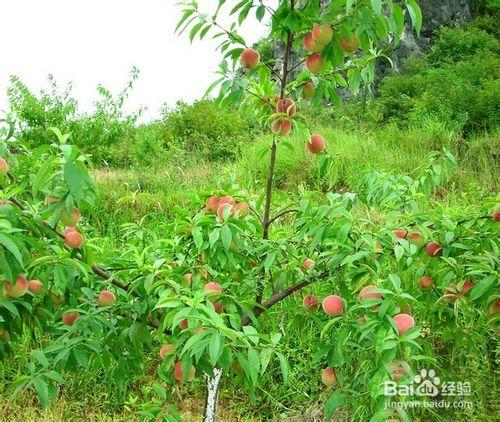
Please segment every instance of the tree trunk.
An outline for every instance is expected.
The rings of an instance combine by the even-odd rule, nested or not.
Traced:
[[[217,406],[217,400],[220,384],[222,374],[222,370],[219,368],[214,368],[214,376],[212,377],[205,373],[205,378],[207,386],[206,400],[205,409],[204,422],[215,422]]]

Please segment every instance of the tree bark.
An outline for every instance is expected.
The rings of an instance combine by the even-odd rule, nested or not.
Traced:
[[[207,387],[205,409],[204,422],[215,422],[217,406],[217,400],[219,389],[222,373],[222,369],[216,367],[214,370],[214,376],[212,377],[205,373],[205,378]]]

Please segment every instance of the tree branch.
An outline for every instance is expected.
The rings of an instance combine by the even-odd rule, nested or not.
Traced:
[[[268,300],[252,310],[253,315],[257,318],[258,317],[277,303],[283,300],[295,292],[298,291],[314,282],[327,276],[330,272],[325,271],[318,276],[303,280],[299,282],[292,286],[288,287],[284,290],[271,296]],[[252,321],[249,315],[245,314],[241,321],[242,326],[249,325]]]
[[[296,212],[300,211],[297,209],[288,209],[290,210],[286,210],[279,213],[275,216],[269,220],[269,224],[271,224],[278,219],[289,213]]]

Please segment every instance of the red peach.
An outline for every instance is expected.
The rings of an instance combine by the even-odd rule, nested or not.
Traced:
[[[302,87],[302,97],[305,99],[309,99],[313,97],[315,87],[313,82],[311,81],[307,81]]]
[[[70,228],[66,229],[65,238],[65,244],[69,247],[73,249],[78,249],[82,247],[84,242],[84,238],[82,234],[80,234],[77,230]]]
[[[234,212],[235,214],[234,208],[231,204],[227,203],[221,203],[218,208],[217,211],[217,217],[224,220],[231,217],[234,217]]]
[[[409,330],[414,327],[415,322],[414,321],[413,317],[407,314],[403,313],[393,316],[393,320],[397,327],[399,335],[403,335]]]
[[[325,147],[325,141],[323,137],[322,136],[313,134],[310,138],[310,140],[306,145],[307,148],[309,152],[313,154],[317,154],[323,151]]]
[[[340,297],[336,295],[331,295],[324,298],[322,304],[323,309],[326,314],[332,316],[337,316],[343,313],[343,303],[341,297]]]
[[[382,299],[382,295],[380,293],[374,292],[372,294],[372,291],[377,289],[378,287],[375,285],[368,285],[361,290],[358,296],[359,301],[363,301],[371,299]]]
[[[313,28],[312,32],[312,36],[313,40],[317,42],[318,44],[325,45],[331,42],[333,37],[333,31],[332,27],[326,24],[323,24],[319,25],[315,25]]]
[[[309,258],[305,259],[301,266],[301,269],[304,274],[306,274],[314,267],[315,263],[315,261]]]
[[[302,303],[304,308],[308,309],[306,310],[317,311],[318,309],[318,298],[314,295],[306,295],[303,299]]]
[[[63,314],[62,319],[63,324],[65,325],[72,326],[74,323],[80,316],[78,312],[69,312],[71,313],[67,313]]]
[[[231,205],[234,207],[236,204],[236,202],[232,196],[228,195],[221,197],[219,201],[219,205],[222,204],[226,203]]]
[[[491,303],[491,304],[489,307],[488,312],[489,316],[493,316],[500,312],[500,299],[498,299]]]
[[[188,323],[187,319],[182,320],[179,324],[179,328],[182,330],[184,330],[188,328]]]
[[[324,63],[322,58],[320,54],[316,53],[307,58],[306,63],[306,68],[313,74],[318,74],[322,69],[324,65]]]
[[[8,169],[9,167],[7,162],[4,158],[0,157],[0,175],[1,177],[5,177],[7,175]]]
[[[431,242],[427,244],[426,248],[426,252],[429,257],[437,257],[441,255],[442,253],[442,249],[440,245],[434,242]]]
[[[223,305],[217,302],[214,302],[213,304],[215,312],[220,314],[224,312],[224,308]]]
[[[98,301],[101,306],[111,306],[116,302],[116,298],[114,294],[114,293],[109,290],[104,290],[99,294]]]
[[[205,285],[203,289],[205,292],[209,292],[208,297],[212,298],[217,297],[222,293],[222,288],[218,283],[214,282],[210,282]]]
[[[6,343],[10,342],[10,334],[8,330],[4,329],[0,329],[0,341],[2,341]]]
[[[398,230],[394,230],[393,232],[396,237],[402,239],[406,238],[407,234],[407,230],[403,229],[396,229]]]
[[[260,61],[260,56],[259,52],[253,49],[249,48],[247,48],[242,52],[241,57],[241,62],[244,68],[248,69],[252,69],[258,66],[258,65]]]
[[[76,227],[79,221],[81,216],[80,211],[76,208],[73,209],[69,215],[65,205],[62,206],[60,217],[61,221],[65,226],[72,227]]]
[[[190,273],[188,273],[183,276],[187,283],[187,286],[190,287],[192,282],[192,274]]]
[[[276,111],[279,113],[285,113],[290,117],[296,116],[295,115],[297,110],[295,104],[293,100],[289,98],[284,98],[286,99],[281,99],[277,102],[276,107]]]
[[[212,214],[216,212],[218,208],[219,204],[219,198],[216,196],[210,196],[212,197],[208,198],[205,204],[205,209],[208,213],[212,213]]]
[[[474,283],[470,281],[466,281],[463,285],[461,290],[460,293],[463,296],[467,294],[474,286]]]
[[[305,35],[304,40],[304,47],[309,51],[313,53],[318,53],[322,51],[324,47],[325,46],[321,44],[314,40],[312,33],[309,33]]]
[[[25,277],[21,276],[18,276],[16,282],[10,290],[9,293],[10,296],[16,298],[22,297],[28,290],[29,289],[29,285],[28,281]]]
[[[340,38],[340,42],[344,51],[348,53],[351,53],[355,51],[359,48],[359,39],[356,34],[350,34],[350,35],[349,39],[342,36]]]
[[[433,285],[433,281],[430,277],[426,276],[424,276],[420,278],[418,283],[419,287],[422,291],[429,291],[432,289]]]
[[[409,364],[403,361],[394,361],[396,362],[392,362],[389,366],[391,371],[391,376],[394,381],[397,382],[404,377],[410,372],[410,369]]]
[[[495,210],[492,215],[492,219],[496,222],[500,222],[500,209],[496,210]]]
[[[418,232],[412,232],[409,236],[409,242],[415,245],[419,248],[423,247],[425,243],[425,241],[421,233],[417,231]]]
[[[183,363],[180,361],[174,365],[174,378],[178,381],[184,381],[185,377],[183,367]],[[190,366],[189,373],[187,379],[189,381],[193,379],[195,375],[195,368],[192,366]]]
[[[291,130],[292,126],[292,121],[289,119],[277,119],[272,123],[271,130],[274,133],[279,135],[280,136],[285,136],[289,134]]]
[[[247,217],[248,216],[250,212],[250,208],[247,202],[240,202],[234,207],[235,213],[238,217],[243,218]]]
[[[174,346],[171,344],[167,344],[162,346],[159,353],[161,358],[164,360],[169,356],[173,354],[174,354],[175,350]]]
[[[28,282],[28,288],[30,292],[35,293],[40,293],[43,289],[43,285],[39,280],[33,279]]]
[[[327,369],[323,370],[321,378],[323,383],[327,386],[330,387],[335,386],[338,382],[334,369],[330,368],[325,368]]]

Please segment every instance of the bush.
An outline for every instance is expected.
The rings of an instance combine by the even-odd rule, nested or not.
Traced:
[[[127,87],[119,93],[116,98],[103,86],[98,87],[99,98],[95,103],[95,111],[91,113],[78,113],[78,101],[72,97],[72,84],[61,90],[52,76],[49,76],[49,90],[42,90],[38,96],[32,93],[24,83],[17,77],[12,77],[8,93],[12,111],[16,113],[19,119],[18,123],[22,140],[33,146],[37,146],[49,144],[54,141],[54,135],[49,128],[58,126],[63,132],[71,133],[75,143],[87,153],[91,154],[95,163],[107,162],[110,147],[129,137],[140,113],[126,115],[123,111],[123,105],[138,76],[138,71],[133,69]]]
[[[394,121],[400,124],[417,124],[431,115],[445,122],[450,129],[468,134],[475,132],[494,129],[499,123],[500,82],[496,76],[496,71],[500,65],[500,44],[495,37],[473,26],[463,29],[445,28],[440,31],[439,37],[430,53],[418,59],[411,59],[406,62],[401,74],[384,78],[379,87],[378,109],[384,121]]]
[[[165,109],[163,113],[164,134],[166,147],[170,149],[180,148],[191,153],[210,160],[225,159],[234,159],[238,154],[242,141],[251,138],[249,134],[253,132],[251,123],[235,110],[230,110],[218,108],[210,101],[202,100],[189,105],[180,101],[173,110]]]

